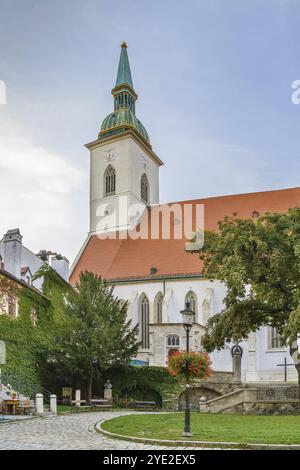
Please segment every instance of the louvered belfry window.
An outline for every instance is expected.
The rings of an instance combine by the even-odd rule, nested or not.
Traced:
[[[105,196],[114,195],[116,190],[116,173],[114,168],[110,165],[109,165],[106,170],[104,176],[104,194]]]

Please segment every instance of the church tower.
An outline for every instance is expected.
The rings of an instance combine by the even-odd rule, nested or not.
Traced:
[[[126,43],[122,43],[116,83],[112,91],[114,103],[114,111],[103,120],[99,134],[98,139],[86,145],[90,152],[90,234],[127,230],[134,227],[138,217],[148,205],[157,204],[159,200],[159,168],[163,163],[153,151],[150,142],[148,134],[142,123],[137,119],[135,111],[137,95],[134,89],[128,57]]]

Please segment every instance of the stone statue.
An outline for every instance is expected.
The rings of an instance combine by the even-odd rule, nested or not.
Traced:
[[[112,384],[111,384],[109,379],[108,378],[104,386],[105,389],[112,389]]]
[[[104,399],[108,400],[112,400],[112,384],[111,384],[109,379],[107,379],[106,383],[104,385]]]

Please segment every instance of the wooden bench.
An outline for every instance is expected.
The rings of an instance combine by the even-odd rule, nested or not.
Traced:
[[[110,408],[113,406],[112,402],[106,399],[91,399],[90,401],[91,407],[96,409],[97,408]]]
[[[159,406],[156,402],[152,401],[139,401],[135,400],[133,404],[134,408],[144,409],[158,409],[159,407]]]

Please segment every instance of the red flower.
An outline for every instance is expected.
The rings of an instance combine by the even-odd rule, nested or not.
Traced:
[[[207,353],[198,353],[192,352],[188,353],[184,352],[179,352],[177,351],[168,358],[168,371],[171,375],[176,377],[180,379],[185,379],[187,371],[191,380],[196,378],[200,379],[209,377],[212,372],[210,366],[211,362]]]

